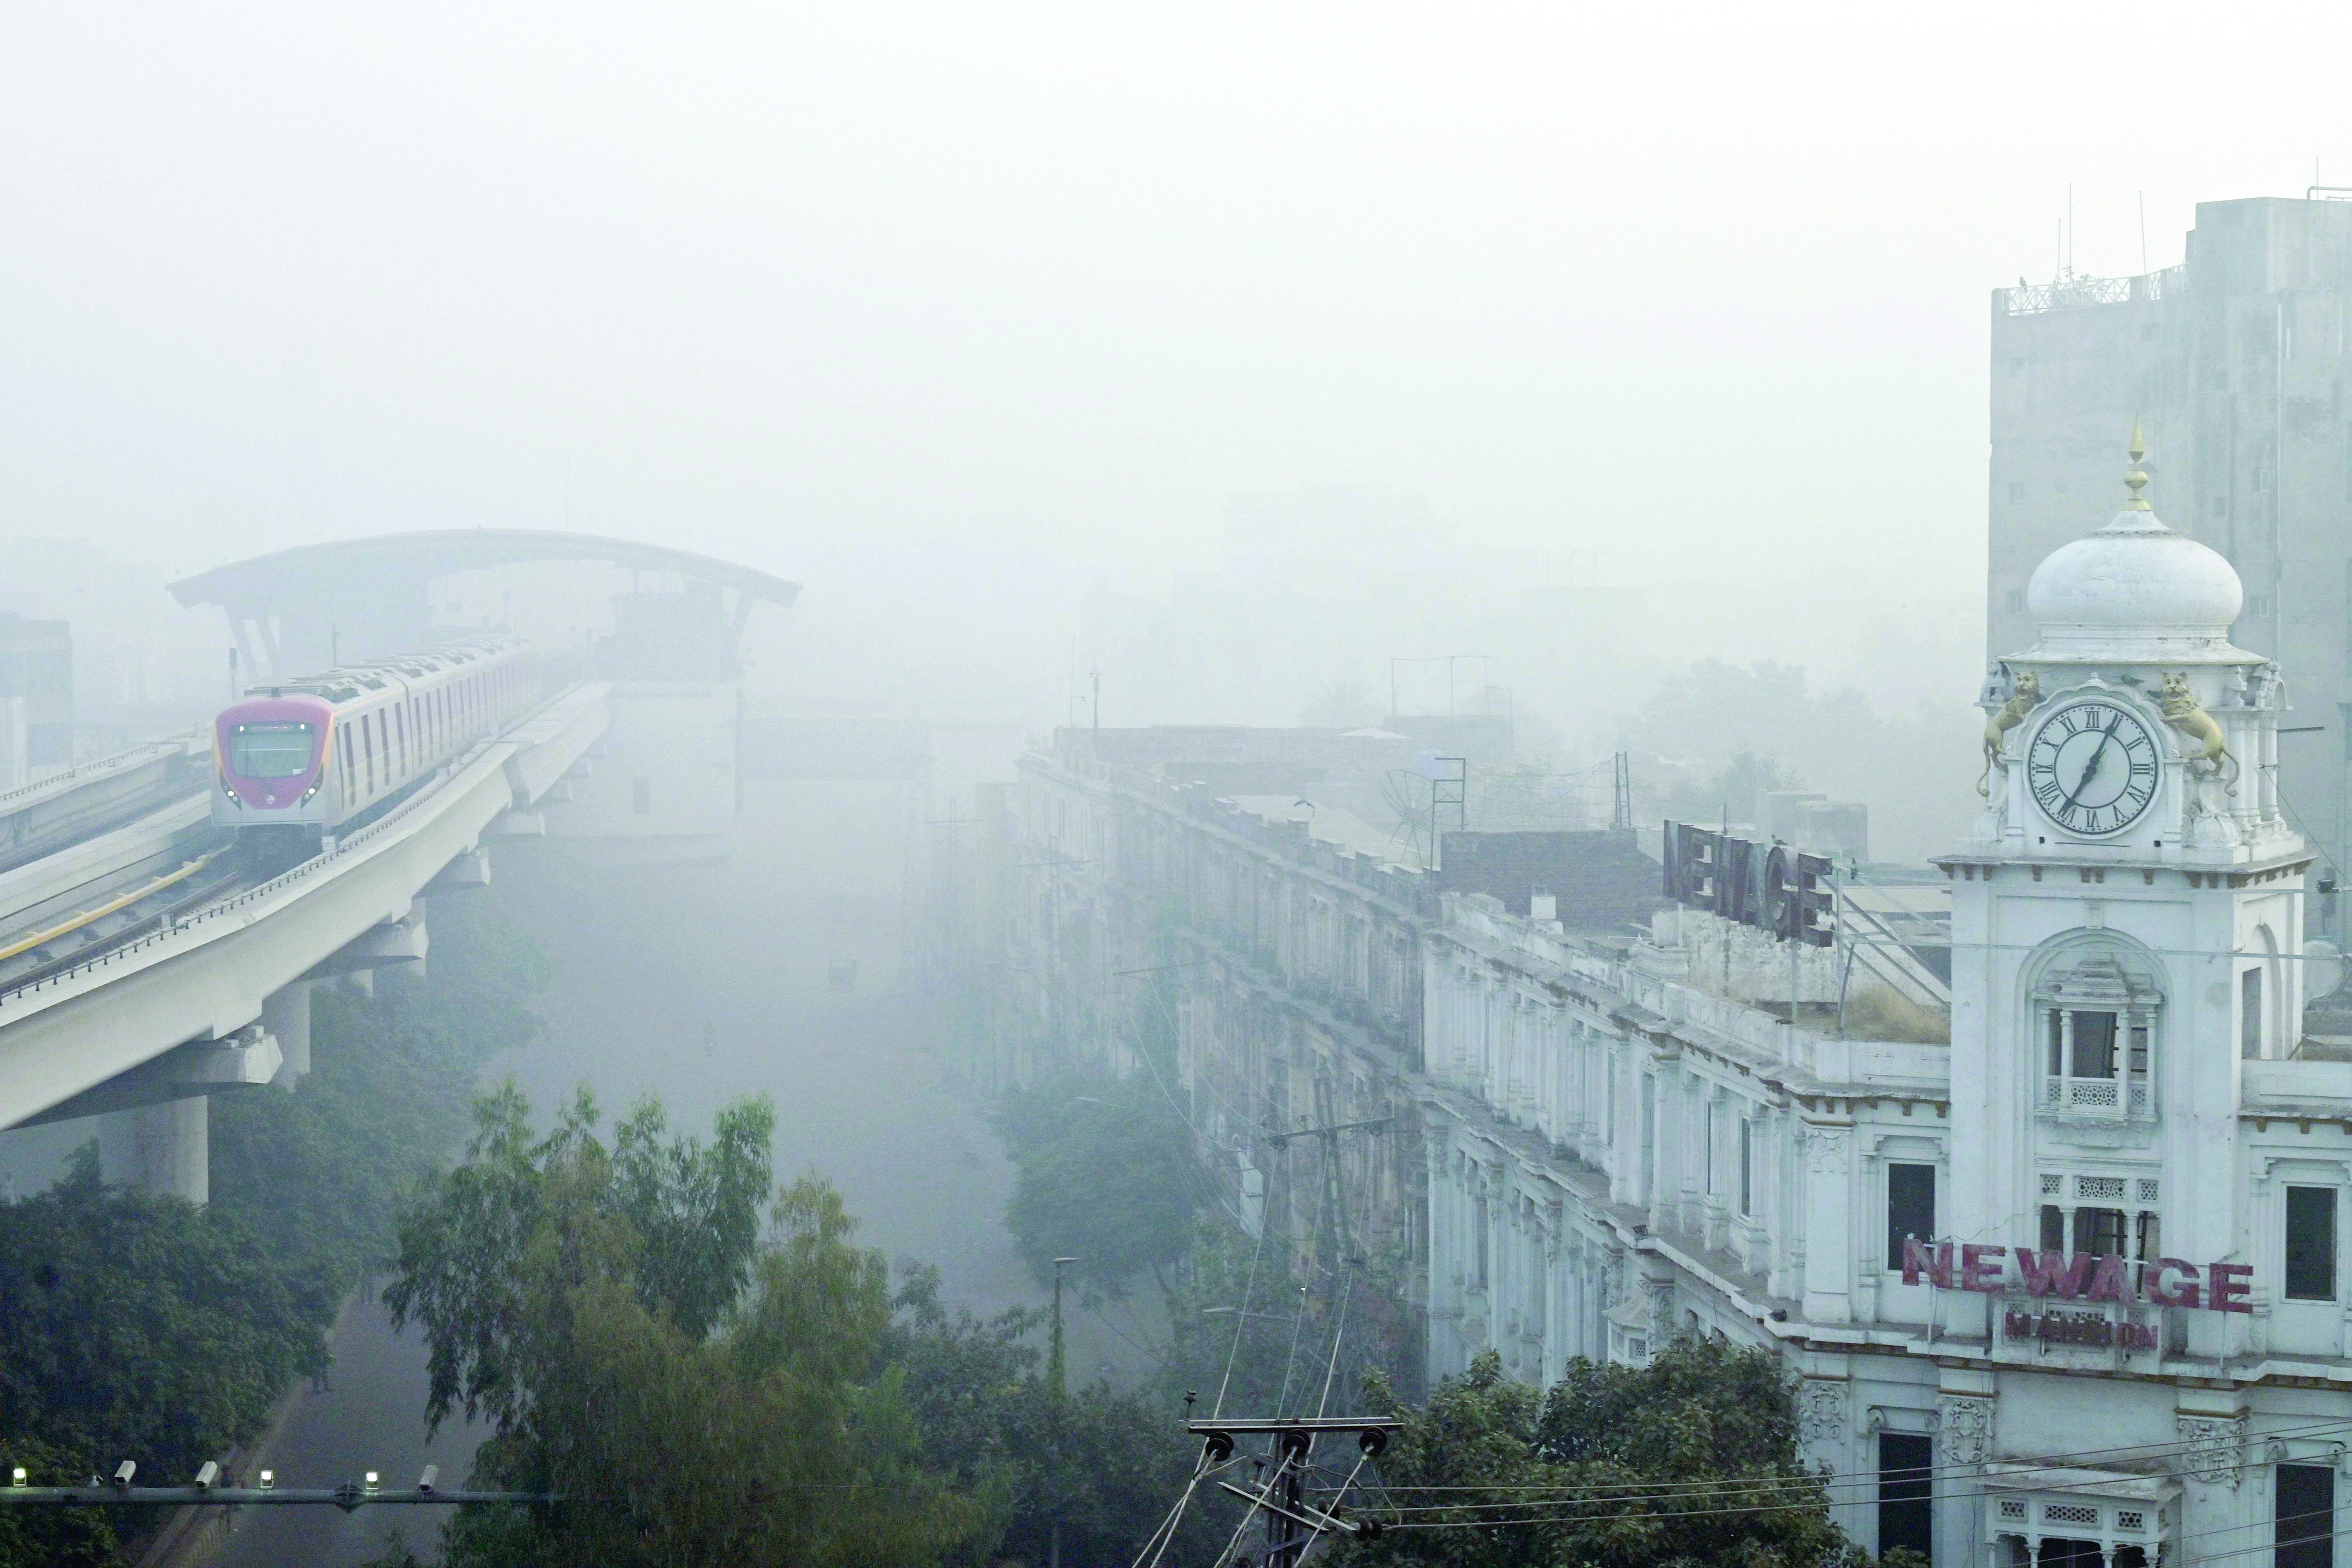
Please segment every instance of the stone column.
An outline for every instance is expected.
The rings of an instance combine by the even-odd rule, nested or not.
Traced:
[[[208,1201],[208,1100],[197,1095],[112,1113],[100,1134],[101,1168],[106,1177],[150,1193],[171,1194],[200,1206]]]
[[[298,980],[269,995],[264,1001],[261,1021],[264,1030],[277,1040],[283,1060],[272,1084],[290,1092],[311,1071],[311,983]]]
[[[1819,1322],[1851,1322],[1851,1272],[1852,1234],[1850,1170],[1844,1129],[1809,1126],[1803,1130],[1805,1183],[1803,1205],[1806,1261],[1803,1277],[1805,1316]]]

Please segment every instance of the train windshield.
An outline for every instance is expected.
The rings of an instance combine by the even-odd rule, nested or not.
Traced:
[[[235,727],[228,743],[230,771],[246,779],[269,779],[297,777],[310,770],[312,756],[312,727],[303,723],[278,723],[274,724],[243,724]]]

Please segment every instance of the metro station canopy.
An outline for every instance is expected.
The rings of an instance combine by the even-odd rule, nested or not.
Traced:
[[[323,668],[339,659],[387,655],[414,649],[433,636],[431,582],[449,575],[530,562],[605,562],[631,571],[670,573],[685,582],[684,593],[626,592],[614,599],[614,643],[625,645],[635,674],[647,678],[725,679],[739,673],[740,632],[754,602],[791,606],[801,585],[747,566],[665,546],[570,531],[477,528],[414,531],[297,547],[225,565],[170,585],[183,606],[219,605],[227,617],[248,670],[282,674]]]

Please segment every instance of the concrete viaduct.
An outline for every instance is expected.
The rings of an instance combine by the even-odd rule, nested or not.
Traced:
[[[791,604],[798,586],[730,562],[627,541],[519,529],[399,534],[262,556],[173,585],[184,605],[220,605],[247,651],[246,668],[289,677],[334,643],[345,658],[398,653],[431,641],[429,584],[450,573],[543,559],[603,561],[629,570],[637,585],[614,599],[612,632],[567,657],[559,650],[541,704],[323,853],[265,882],[240,876],[208,816],[214,769],[206,734],[157,741],[0,796],[0,1177],[20,1189],[47,1179],[60,1150],[97,1135],[107,1176],[205,1202],[209,1186],[207,1097],[273,1083],[291,1090],[310,1070],[310,987],[425,959],[430,901],[485,884],[496,841],[517,836],[577,839],[590,852],[650,858],[712,852],[730,811],[740,633],[754,603]],[[648,596],[640,585],[648,571],[677,586]]]

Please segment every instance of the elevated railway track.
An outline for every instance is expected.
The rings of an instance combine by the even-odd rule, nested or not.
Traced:
[[[480,852],[485,840],[537,826],[531,809],[561,785],[605,733],[609,686],[592,683],[567,687],[457,758],[373,821],[292,868],[269,875],[207,821],[206,776],[189,792],[180,768],[175,795],[147,779],[145,791],[118,786],[114,770],[100,776],[111,800],[57,810],[71,789],[48,793],[50,852],[0,873],[0,1128],[111,1108],[105,1095],[150,1078],[149,1101],[190,1084],[265,1081],[280,1058],[263,1023],[269,998],[307,978],[365,964],[370,945],[420,933],[417,901],[453,864]],[[161,753],[134,765],[175,777]]]

